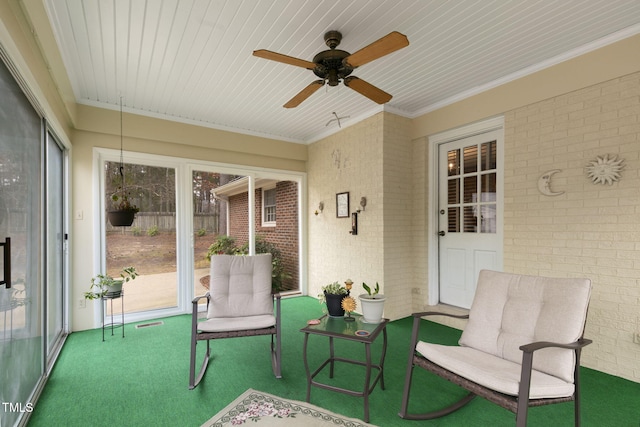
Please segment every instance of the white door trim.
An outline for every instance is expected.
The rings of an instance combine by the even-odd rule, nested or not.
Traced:
[[[438,200],[438,145],[471,136],[496,130],[504,130],[504,116],[499,116],[428,136],[428,152],[429,158],[428,165],[429,171],[428,178],[427,241],[428,256],[427,263],[428,297],[428,305],[436,305],[439,301],[439,277],[438,244],[439,219],[437,214]],[[498,163],[502,169],[504,155],[503,150],[498,150]]]

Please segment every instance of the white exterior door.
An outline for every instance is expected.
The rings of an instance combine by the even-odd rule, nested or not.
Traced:
[[[502,148],[502,131],[493,131],[438,145],[438,239],[439,261],[439,302],[459,307],[470,308],[474,296],[478,274],[481,269],[501,270],[502,264],[502,192],[503,187],[499,152]]]

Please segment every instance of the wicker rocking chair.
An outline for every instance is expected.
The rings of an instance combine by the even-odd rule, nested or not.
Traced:
[[[418,341],[421,318],[430,315],[447,315],[439,312],[414,313],[413,329],[401,409],[399,416],[406,419],[423,420],[441,417],[461,408],[476,396],[480,396],[516,414],[516,426],[526,427],[528,407],[574,401],[574,419],[576,427],[580,425],[580,402],[579,373],[581,349],[593,341],[583,338],[591,287],[589,279],[558,279],[510,274],[491,271],[481,271],[474,300],[468,316],[450,316],[469,319],[457,346],[447,346]],[[469,393],[462,399],[446,408],[423,414],[408,414],[412,374],[414,366],[423,368],[466,389]]]
[[[211,355],[210,340],[227,338],[271,335],[272,368],[276,378],[281,378],[281,337],[280,294],[273,295],[271,286],[272,258],[270,253],[252,256],[217,255],[211,257],[210,290],[204,295],[193,299],[189,389],[194,389],[203,378]],[[206,341],[206,352],[198,376],[195,375],[196,363],[196,346],[198,341]],[[202,298],[207,298],[207,320],[198,321],[198,303]]]

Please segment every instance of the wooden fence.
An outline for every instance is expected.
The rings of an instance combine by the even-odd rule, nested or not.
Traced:
[[[144,232],[155,226],[161,232],[175,232],[176,228],[176,218],[175,213],[149,212],[138,212],[130,229],[133,230],[137,229]],[[209,233],[213,232],[218,233],[220,228],[219,214],[208,214],[195,214],[193,220],[193,229],[196,233],[200,230],[204,229]],[[113,231],[120,230],[120,227],[113,227],[107,221],[107,231]]]

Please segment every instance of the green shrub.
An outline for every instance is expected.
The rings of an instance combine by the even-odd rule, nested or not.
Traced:
[[[256,254],[272,253],[272,288],[274,292],[278,292],[283,289],[283,282],[291,277],[290,275],[285,272],[282,260],[282,255],[280,251],[274,244],[267,241],[261,236],[256,236]],[[217,237],[216,242],[210,245],[207,254],[207,260],[211,261],[211,256],[217,254],[240,255],[244,255],[248,254],[248,242],[236,248],[235,241],[232,237],[222,235]]]
[[[212,255],[219,254],[225,254],[232,255],[237,253],[237,249],[235,245],[235,240],[231,237],[224,235],[219,235],[213,244],[209,246],[206,258],[210,261]]]
[[[153,225],[146,232],[148,236],[154,236],[158,235],[159,231],[158,227],[157,225]]]
[[[131,226],[131,231],[133,236],[140,236],[142,233],[142,231],[140,227],[136,226],[132,227]]]
[[[198,230],[196,234],[197,234],[198,237],[202,237],[206,235],[207,231],[206,228],[202,228]]]
[[[290,278],[291,276],[285,272],[281,252],[273,243],[267,241],[261,236],[256,236],[255,247],[256,245],[256,254],[271,253],[272,255],[272,287],[275,292],[278,292],[283,289],[284,281]],[[246,243],[237,250],[242,254],[248,254],[248,243]]]

